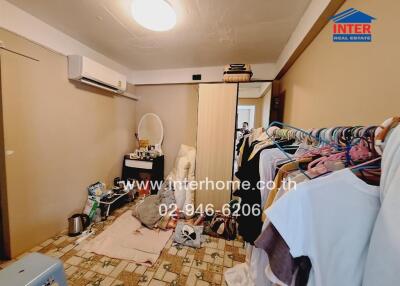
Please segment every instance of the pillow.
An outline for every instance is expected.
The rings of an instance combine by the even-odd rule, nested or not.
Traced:
[[[186,156],[184,152],[179,152],[175,160],[174,166],[167,178],[174,181],[177,180],[182,180],[182,181],[188,178],[188,173],[190,168],[191,162],[190,162],[188,157]]]
[[[193,147],[185,145],[181,145],[176,158],[174,167],[170,174],[168,175],[167,180],[174,182],[179,182],[183,183],[187,180],[192,182],[195,178],[195,163],[196,149]],[[184,184],[178,184],[173,185],[175,186],[174,193],[177,206],[181,210],[186,210],[185,206],[189,204],[194,205],[194,191]]]
[[[193,147],[186,145],[182,144],[180,147],[177,158],[185,156],[189,161],[188,180],[191,181],[195,179],[195,167],[196,153],[196,149]]]
[[[194,192],[196,191],[189,186],[187,186],[185,191],[185,199],[183,207],[183,210],[186,218],[188,219],[194,216],[194,210],[190,215],[189,210],[190,210],[195,208],[194,203]],[[187,205],[191,205],[193,207],[187,207]],[[185,211],[188,210],[188,212]]]
[[[187,187],[183,184],[178,183],[176,184],[175,185],[174,194],[177,207],[179,210],[183,210],[186,208],[184,208],[186,200]]]
[[[178,157],[175,164],[175,177],[174,179],[179,181],[183,181],[188,178],[188,174],[190,166],[190,163],[187,157]]]
[[[161,197],[157,195],[150,195],[134,206],[133,205],[132,211],[132,215],[137,218],[140,222],[149,228],[153,228],[155,225],[161,218],[159,211],[159,206],[161,202]]]
[[[203,226],[195,226],[187,224],[183,222],[178,222],[178,223],[175,229],[175,233],[174,240],[175,242],[183,245],[198,248],[202,247],[201,246],[201,236],[203,232]]]

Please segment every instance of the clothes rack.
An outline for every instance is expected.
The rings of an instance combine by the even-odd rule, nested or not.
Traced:
[[[369,241],[368,234],[374,222],[379,208],[376,178],[379,182],[381,156],[374,148],[376,126],[341,126],[306,130],[278,121],[273,121],[266,127],[255,130],[243,142],[243,155],[240,168],[246,168],[246,174],[239,169],[240,181],[248,179],[253,183],[255,170],[253,161],[258,155],[260,181],[263,173],[267,175],[261,180],[279,182],[271,189],[262,188],[239,192],[243,203],[255,206],[259,201],[263,207],[261,232],[255,241],[248,231],[250,221],[239,221],[239,232],[247,243],[249,255],[246,259],[247,266],[242,269],[248,269],[250,276],[255,275],[255,285],[274,285],[263,282],[267,281],[277,281],[278,285],[292,285],[294,277],[291,271],[297,269],[308,277],[308,273],[324,273],[320,279],[326,279],[325,273],[330,273],[330,268],[320,272],[319,267],[324,265],[329,253],[324,250],[320,256],[315,256],[306,249],[302,249],[302,244],[296,244],[297,236],[307,241],[312,238],[307,231],[301,232],[299,225],[308,226],[308,219],[315,230],[310,232],[321,242],[326,240],[320,235],[324,230],[320,229],[335,211],[335,207],[348,214],[342,224],[332,224],[335,229],[333,236],[339,233],[346,233],[350,241],[355,241],[359,233],[367,234],[359,237],[361,246],[353,245],[348,249],[344,245],[342,250],[355,253],[351,259],[353,269],[357,277],[346,277],[343,281],[341,276],[334,282],[347,281],[357,281],[356,285],[363,277],[358,264],[365,261],[356,261]],[[315,272],[311,272],[310,260],[305,265],[297,259],[302,259],[300,251],[304,251],[307,259],[316,257],[322,262],[315,265]],[[277,259],[283,252],[287,256],[281,261],[291,262],[289,268],[276,269]],[[283,186],[284,182],[292,179],[298,184],[299,192],[295,188]],[[254,217],[251,229],[259,228],[258,217]],[[366,219],[366,225],[353,224],[362,218]],[[313,216],[315,207],[322,216]],[[273,258],[272,264],[268,261],[267,255]],[[295,154],[289,153],[293,148],[297,148]],[[299,209],[297,202],[304,205]],[[299,250],[292,253],[292,247]],[[287,276],[283,275],[280,270],[284,270]],[[279,244],[279,250],[273,250]],[[319,201],[314,205],[307,204]],[[349,214],[358,216],[351,218]],[[237,270],[232,269],[231,275]],[[368,202],[373,202],[373,208]],[[287,283],[279,284],[282,280]],[[276,273],[282,276],[275,277]],[[253,169],[247,169],[251,165]]]

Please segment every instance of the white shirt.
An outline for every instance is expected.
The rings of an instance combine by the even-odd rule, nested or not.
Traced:
[[[383,153],[382,160],[381,193],[382,205],[377,218],[371,239],[369,251],[365,269],[363,286],[387,286],[398,285],[400,280],[400,125],[391,133]]]
[[[270,149],[266,149],[260,152],[259,169],[260,181],[264,183],[260,187],[264,187],[261,191],[261,205],[264,205],[268,196],[270,189],[268,189],[267,183],[274,180],[275,175],[277,166],[279,161],[287,159],[287,157],[282,151],[277,148]]]
[[[274,180],[276,168],[279,161],[287,158],[283,152],[276,148],[271,149],[266,149],[260,152],[260,156],[259,167],[260,181],[265,183],[261,186],[265,188],[259,191],[261,192],[261,205],[264,205],[268,196],[270,190],[268,189],[267,182]],[[253,283],[257,286],[268,286],[272,285],[271,280],[270,282],[265,273],[265,270],[269,263],[267,254],[264,250],[259,248],[253,247],[250,260],[250,268],[249,266],[250,273]],[[262,231],[264,231],[268,223],[264,223]]]
[[[308,285],[327,286],[356,286],[361,285],[371,232],[380,206],[379,193],[378,188],[367,184],[358,178],[348,169],[344,169],[327,176],[298,184],[296,189],[285,194],[271,207],[266,211],[269,219],[287,243],[293,257],[308,256],[312,264]]]

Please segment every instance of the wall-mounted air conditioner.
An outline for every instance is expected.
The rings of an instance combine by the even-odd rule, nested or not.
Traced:
[[[127,87],[127,80],[125,76],[88,58],[83,56],[77,55],[69,55],[68,60],[69,78],[84,83],[103,89],[116,93],[121,94],[125,92]]]

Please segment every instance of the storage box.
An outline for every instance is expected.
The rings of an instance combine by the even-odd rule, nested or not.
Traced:
[[[248,64],[229,64],[231,65],[226,65],[224,68],[224,82],[249,82],[253,74],[251,68],[252,67]]]
[[[0,285],[9,286],[15,285],[22,286],[67,286],[67,284],[62,263],[60,260],[38,253],[31,253],[1,271],[0,272]]]

